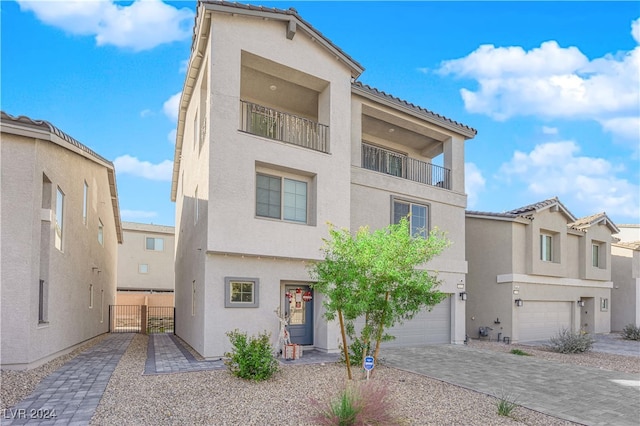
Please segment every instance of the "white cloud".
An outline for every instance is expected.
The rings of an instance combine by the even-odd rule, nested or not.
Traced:
[[[174,129],[170,131],[167,135],[167,138],[170,143],[174,145],[175,145],[177,133],[177,129],[174,128]]]
[[[42,22],[59,28],[71,34],[94,36],[98,46],[112,45],[137,51],[151,49],[161,44],[188,39],[191,35],[194,13],[188,8],[178,9],[159,0],[136,0],[127,7],[110,0],[93,1],[77,0],[58,1],[54,0],[17,0],[22,11],[32,11]]]
[[[573,141],[562,141],[537,145],[530,153],[516,151],[510,161],[502,165],[498,176],[507,180],[517,180],[525,184],[532,196],[541,199],[559,196],[566,205],[589,214],[605,211],[610,215],[630,218],[636,221],[640,213],[640,186],[622,178],[617,177],[616,173],[624,169],[620,166],[615,166],[605,159],[579,155],[580,147]]]
[[[542,133],[545,134],[551,134],[553,135],[558,134],[558,129],[554,127],[543,126],[542,129]]]
[[[180,62],[179,72],[182,74],[186,73],[188,69],[189,63],[189,59],[187,59]]]
[[[140,112],[140,116],[143,118],[154,115],[153,111],[149,109],[145,109]]]
[[[173,162],[169,160],[166,160],[158,164],[153,164],[146,161],[141,161],[135,157],[124,155],[116,158],[113,162],[117,173],[127,174],[151,180],[164,181],[172,181]]]
[[[119,211],[123,220],[131,220],[146,219],[153,218],[158,216],[157,212],[150,211],[132,210],[125,210],[127,209]]]
[[[465,187],[468,195],[468,199],[467,208],[473,208],[479,200],[479,193],[485,189],[485,185],[486,181],[481,172],[478,168],[474,163],[465,163]]]
[[[631,27],[631,32],[632,36],[636,42],[636,43],[640,44],[640,18],[639,18],[632,22]]]
[[[640,46],[628,52],[619,52],[590,60],[576,47],[561,47],[554,41],[546,41],[537,48],[526,51],[520,46],[502,47],[483,45],[465,57],[442,62],[437,72],[441,74],[469,78],[478,82],[477,90],[463,88],[460,92],[468,112],[484,114],[501,121],[517,116],[535,116],[549,118],[582,119],[594,120],[603,125],[625,118],[637,118],[640,114]],[[628,130],[611,126],[606,129],[623,138],[628,138]],[[640,37],[640,18],[632,24],[632,35],[637,41]]]
[[[179,109],[179,104],[182,92],[178,92],[170,97],[169,99],[164,102],[163,106],[163,110],[166,115],[173,121],[177,122]]]

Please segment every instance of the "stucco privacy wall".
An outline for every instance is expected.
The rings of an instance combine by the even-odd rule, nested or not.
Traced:
[[[622,331],[625,326],[632,324],[636,326],[640,326],[640,242],[635,244],[621,243],[613,244],[611,256],[612,264],[612,274],[613,288],[611,291],[611,331]]]
[[[2,258],[2,337],[1,361],[3,368],[28,368],[38,365],[86,340],[108,331],[108,305],[115,302],[117,253],[120,223],[119,213],[113,203],[117,198],[112,165],[51,133],[48,129],[31,125],[30,120],[17,121],[3,115],[1,148],[2,170]],[[56,218],[57,188],[62,189],[64,197],[62,251],[54,247],[54,226]],[[45,281],[45,322],[39,322],[39,288],[41,279]],[[83,222],[84,182],[88,186],[87,203],[87,222]],[[103,245],[98,242],[99,220],[103,226]],[[43,174],[51,183],[43,184]]]

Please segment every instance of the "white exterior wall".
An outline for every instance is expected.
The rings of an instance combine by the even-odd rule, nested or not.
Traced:
[[[612,247],[612,274],[613,288],[611,291],[611,331],[621,331],[627,324],[633,324],[640,327],[640,250],[616,245]]]
[[[117,255],[116,217],[113,210],[107,168],[66,142],[43,131],[30,130],[24,132],[42,139],[2,133],[2,268],[2,337],[1,362],[3,368],[32,368],[97,335],[108,331],[108,309],[115,300]],[[54,229],[56,209],[56,191],[59,186],[64,193],[63,232],[62,252],[54,247]],[[47,322],[38,324],[39,279],[45,279],[48,287]],[[51,209],[42,209],[43,173],[51,180]],[[82,209],[85,180],[89,186],[88,209],[88,223],[84,225]],[[100,245],[97,238],[99,218],[104,226],[104,245]],[[93,307],[90,307],[90,288],[93,284]],[[56,144],[45,139],[55,138]]]

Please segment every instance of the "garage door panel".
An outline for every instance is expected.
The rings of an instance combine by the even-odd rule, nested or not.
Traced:
[[[526,301],[523,306],[518,308],[519,324],[519,341],[547,340],[557,334],[557,332],[563,328],[571,328],[571,302],[545,301]]]
[[[447,343],[451,343],[451,322],[450,297],[448,297],[433,308],[430,312],[425,310],[416,315],[412,320],[404,321],[404,323],[394,326],[386,332],[396,337],[394,340],[382,343],[382,347],[389,347],[412,346],[430,344]],[[362,328],[363,322],[356,322],[356,329]]]

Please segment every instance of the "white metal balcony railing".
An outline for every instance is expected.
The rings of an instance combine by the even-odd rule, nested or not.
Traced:
[[[414,159],[402,154],[362,143],[362,167],[366,169],[375,171],[430,185],[450,189],[450,170],[440,166]]]
[[[329,153],[329,127],[305,118],[300,117],[256,104],[244,101],[241,101],[241,131],[300,146],[325,153]]]

